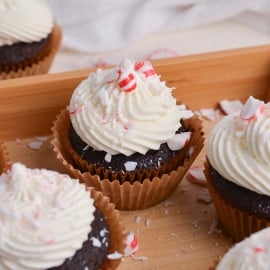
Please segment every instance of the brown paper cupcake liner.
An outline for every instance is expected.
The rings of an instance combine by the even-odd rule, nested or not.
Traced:
[[[10,163],[9,155],[6,147],[4,143],[0,141],[0,174],[6,172]]]
[[[119,174],[117,179],[111,181],[103,174],[95,171],[92,166],[88,166],[87,162],[81,160],[72,148],[68,137],[70,125],[71,125],[68,112],[65,108],[57,117],[52,129],[53,135],[52,145],[53,149],[61,163],[65,166],[69,173],[82,181],[88,186],[93,186],[97,190],[102,191],[106,196],[110,197],[111,201],[115,204],[117,209],[124,210],[133,210],[144,209],[157,204],[164,200],[172,194],[203,147],[204,139],[202,129],[202,122],[196,116],[186,122],[187,127],[193,132],[190,142],[184,152],[186,157],[184,161],[180,163],[179,160],[175,161],[182,165],[174,169],[169,173],[153,173],[141,172],[137,173],[136,181],[131,182],[127,181],[132,177],[128,174],[124,176]],[[167,167],[162,170],[169,171]],[[191,152],[190,156],[185,154]]]
[[[0,72],[0,80],[11,79],[35,75],[44,74],[48,73],[56,53],[60,46],[62,36],[62,32],[59,26],[55,25],[53,29],[52,34],[49,45],[47,47],[46,52],[48,52],[44,56],[37,60],[33,60],[33,62],[28,64],[28,65],[20,67],[19,70],[17,67],[12,70],[8,72],[2,71],[4,72]]]
[[[257,217],[244,212],[238,208],[234,207],[229,204],[220,196],[212,182],[210,173],[209,168],[210,165],[208,159],[205,163],[205,168],[204,172],[207,179],[207,185],[212,198],[212,200],[215,206],[218,218],[221,224],[226,232],[235,242],[239,242],[253,233],[266,227],[270,226],[270,222],[266,219],[260,218]]]
[[[116,210],[114,204],[110,202],[110,199],[102,194],[101,192],[97,191],[93,188],[89,187],[91,193],[91,197],[94,199],[96,207],[100,209],[106,218],[109,226],[110,236],[110,247],[108,253],[109,254],[116,252],[121,253],[119,254],[124,254],[125,244],[125,233],[124,229],[120,224],[120,214],[118,210]],[[113,270],[117,268],[121,262],[121,259],[117,259],[113,260],[107,258],[102,265],[100,269],[109,270],[107,269]]]

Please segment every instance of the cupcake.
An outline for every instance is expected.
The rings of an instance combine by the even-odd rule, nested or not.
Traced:
[[[268,270],[270,267],[270,244],[269,246],[270,238],[270,228],[265,228],[260,231],[253,234],[249,237],[234,245],[224,256],[220,261],[215,269],[218,270],[247,270],[251,269],[262,270]]]
[[[191,111],[186,109],[185,105],[178,105],[172,95],[172,88],[167,87],[165,82],[160,81],[160,76],[157,75],[150,62],[146,61],[132,62],[126,58],[119,66],[104,70],[99,69],[79,84],[72,95],[68,109],[64,109],[57,118],[52,129],[54,138],[52,144],[58,158],[71,174],[82,181],[109,196],[118,209],[127,210],[144,209],[160,202],[169,196],[173,192],[203,146],[202,126],[201,122]]]
[[[270,105],[252,97],[249,97],[240,112],[226,116],[218,123],[214,127],[210,132],[207,141],[207,160],[205,164],[205,173],[210,193],[217,211],[218,218],[225,231],[231,236],[234,241],[239,241],[270,224],[270,150],[269,138],[270,134]]]
[[[45,0],[30,0],[26,1],[14,0],[1,0],[0,7],[0,79],[7,79],[33,75],[47,73],[49,69],[55,54],[60,44],[61,36],[61,29],[55,24],[51,10]]]
[[[114,206],[100,193],[93,189],[87,190],[84,185],[66,175],[44,169],[30,169],[19,163],[14,163],[9,171],[1,175],[0,202],[1,206],[0,219],[1,236],[0,255],[0,269],[9,270],[19,269],[23,270],[46,269],[54,270],[75,269],[82,270],[89,269],[115,269],[120,261],[116,260],[108,260],[107,255],[116,251],[123,252],[124,238],[119,222],[119,213],[114,210]]]

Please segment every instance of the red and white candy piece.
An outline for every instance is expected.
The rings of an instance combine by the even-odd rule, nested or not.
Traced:
[[[223,112],[227,115],[233,113],[235,113],[241,111],[241,110],[243,106],[243,105],[240,100],[231,100],[233,101],[228,100],[224,99],[226,100],[221,100],[219,103],[220,106]]]
[[[203,171],[204,168],[200,166],[195,166],[191,168],[190,168],[187,174],[187,179],[192,183],[200,185],[206,186],[207,183],[206,178]]]
[[[167,144],[170,150],[174,151],[182,149],[183,147],[189,143],[191,135],[191,132],[182,132],[184,133],[176,134],[173,137],[167,141]]]
[[[120,74],[120,70],[119,68],[115,68],[113,69],[108,71],[104,76],[104,80],[106,83],[110,83],[114,82],[119,76]]]
[[[118,84],[121,90],[126,92],[130,92],[136,89],[137,85],[136,81],[135,80],[134,75],[130,72],[122,72],[120,71],[118,82]]]
[[[250,96],[242,108],[241,112],[240,113],[240,118],[243,120],[249,121],[255,118],[256,116],[264,111],[264,102],[254,98],[255,97]]]
[[[126,248],[125,248],[124,252],[124,256],[131,256],[133,255],[138,251],[139,247],[137,238],[133,232],[129,232],[131,233],[128,233],[125,239]]]
[[[148,61],[137,61],[134,66],[135,71],[137,71],[145,75],[145,77],[147,77],[156,75],[156,73],[154,69],[153,68],[152,64]]]

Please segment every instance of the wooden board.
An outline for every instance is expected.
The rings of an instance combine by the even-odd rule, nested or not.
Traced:
[[[198,201],[198,196],[206,191],[206,189],[189,183],[185,177],[172,196],[162,203],[154,207],[139,211],[121,212],[122,223],[128,231],[134,231],[137,235],[140,247],[135,258],[126,257],[119,267],[120,270],[135,269],[163,270],[172,269],[196,269],[207,270],[219,256],[223,254],[232,244],[231,240],[222,232],[216,223],[216,214],[212,203],[206,204]],[[50,129],[57,113],[68,104],[70,96],[75,86],[88,75],[91,70],[81,70],[77,71],[9,80],[0,82],[0,139],[6,143],[12,161],[20,161],[31,167],[41,167],[65,172],[64,168],[57,161],[50,147]],[[175,86],[174,96],[193,109],[216,107],[218,102],[223,99],[239,99],[243,101],[250,95],[269,101],[270,97],[269,88],[270,76],[270,46],[251,48],[176,58],[157,60],[153,62],[157,71],[170,86]],[[205,154],[204,149],[193,165],[203,165]],[[29,143],[43,142],[39,149],[35,150],[29,147]],[[205,119],[204,124],[206,134],[214,123]],[[42,138],[36,136],[47,136]]]

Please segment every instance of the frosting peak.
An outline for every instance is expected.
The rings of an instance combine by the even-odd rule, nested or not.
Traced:
[[[167,142],[175,136],[175,132],[179,129],[181,117],[186,110],[184,106],[178,106],[175,99],[172,95],[172,88],[167,87],[154,70],[150,62],[146,61],[132,62],[126,59],[118,66],[104,70],[99,69],[93,73],[76,88],[72,96],[69,108],[71,120],[73,127],[82,140],[96,150],[104,151],[113,155],[121,153],[128,156],[136,152],[144,154],[150,149],[157,150],[161,144]]]
[[[94,208],[93,201],[90,196],[84,185],[80,184],[78,180],[72,179],[68,176],[44,169],[29,169],[20,163],[15,163],[9,172],[0,176],[0,229],[1,233],[0,244],[0,270],[9,270],[20,269],[24,270],[45,269],[60,265],[68,258],[73,256],[77,250],[81,248],[83,243],[87,239],[93,217]]]
[[[12,45],[19,42],[24,42],[29,43],[39,41],[46,38],[51,31],[53,27],[53,17],[49,6],[45,0],[0,0],[0,46],[8,45]]]
[[[245,104],[239,113],[229,115],[225,117],[213,128],[208,137],[207,146],[207,154],[211,164],[222,176],[238,185],[256,192],[260,194],[264,194],[270,196],[270,177],[269,173],[270,153],[270,106],[262,101],[250,97]]]

